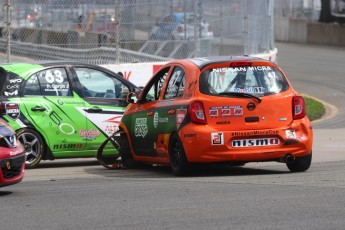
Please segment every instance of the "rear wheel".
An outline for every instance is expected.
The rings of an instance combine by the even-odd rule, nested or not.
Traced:
[[[183,146],[177,134],[173,134],[170,141],[169,148],[169,152],[171,167],[173,174],[177,176],[182,176],[187,174],[189,166],[189,164],[187,160]]]
[[[291,172],[302,172],[308,170],[311,164],[312,158],[312,152],[311,154],[306,156],[300,157],[296,157],[294,161],[286,163],[286,164],[288,168]]]
[[[121,134],[121,144],[119,152],[120,154],[122,163],[125,168],[134,168],[138,167],[138,162],[136,162],[133,158],[133,157],[131,153],[129,142],[127,137],[124,133],[122,136]]]
[[[22,129],[17,132],[18,139],[23,145],[25,149],[26,153],[26,163],[25,161],[26,168],[33,168],[39,164],[42,158],[44,151],[44,142],[42,138],[39,133],[31,129]]]

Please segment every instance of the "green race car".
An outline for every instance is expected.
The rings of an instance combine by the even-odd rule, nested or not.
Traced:
[[[127,105],[126,97],[129,92],[136,92],[140,89],[120,75],[100,66],[74,62],[47,62],[34,64],[22,63],[0,64],[0,98],[4,113],[4,118],[15,130],[26,151],[26,167],[32,168],[38,165],[41,160],[51,160],[61,158],[95,157],[98,149],[105,139],[117,131],[119,122]],[[104,154],[113,155],[118,154],[111,143],[104,149]]]

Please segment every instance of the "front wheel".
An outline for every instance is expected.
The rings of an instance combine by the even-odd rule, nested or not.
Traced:
[[[189,164],[187,160],[183,146],[177,134],[173,134],[170,141],[169,148],[169,152],[171,168],[174,175],[178,176],[182,176],[187,174],[189,166]]]
[[[31,129],[22,129],[17,132],[18,139],[23,145],[26,152],[26,163],[25,161],[26,168],[33,168],[39,164],[42,158],[44,151],[44,142],[40,134],[35,131]]]
[[[302,172],[308,170],[311,164],[312,158],[312,153],[309,155],[300,157],[296,157],[294,161],[288,162],[286,164],[288,168],[291,172]]]
[[[127,136],[124,134],[122,134],[121,137],[121,143],[119,153],[121,157],[121,161],[124,167],[127,168],[132,169],[138,167],[139,163],[134,160],[131,152],[129,142]]]

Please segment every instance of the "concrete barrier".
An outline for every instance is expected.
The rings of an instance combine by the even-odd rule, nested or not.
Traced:
[[[289,20],[289,28],[288,32],[289,34],[288,38],[290,42],[300,43],[304,43],[307,39],[308,34],[307,33],[307,24],[305,20],[303,19],[295,19],[293,20]]]
[[[319,44],[337,46],[345,46],[345,26],[333,23],[329,24],[321,23],[308,23],[308,32],[307,43]]]
[[[275,17],[275,40],[278,41],[284,42],[305,43],[322,45],[341,46],[345,46],[345,26],[341,25],[337,23],[330,23],[310,22],[305,19],[287,18],[283,18]]]

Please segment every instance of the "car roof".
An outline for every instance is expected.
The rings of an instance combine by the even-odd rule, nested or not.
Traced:
[[[96,65],[86,63],[70,61],[33,61],[31,62],[19,62],[5,63],[1,63],[0,66],[3,67],[8,66],[6,67],[18,68],[22,68],[20,67],[24,65],[33,66],[41,66],[46,67],[58,65],[79,65],[90,66],[94,66],[101,67]]]
[[[91,67],[89,68],[95,67],[100,68],[106,71],[111,71],[100,66],[80,62],[66,61],[32,61],[30,62],[20,62],[6,63],[2,63],[0,64],[0,68],[3,68],[13,72],[16,72],[18,74],[24,73],[28,71],[33,71],[41,69],[46,67],[61,66],[75,65],[87,67]]]
[[[0,66],[1,67],[14,71],[19,69],[23,69],[24,66],[28,69],[32,70],[37,69],[48,67],[59,66],[79,66],[91,68],[96,68],[104,70],[106,72],[110,72],[116,74],[115,72],[108,69],[99,65],[86,63],[74,61],[61,61],[57,60],[55,61],[41,61],[23,62],[5,63],[1,63]]]
[[[40,68],[59,66],[69,66],[69,65],[86,67],[91,68],[96,68],[108,73],[118,75],[118,74],[111,70],[104,67],[98,65],[80,62],[74,61],[60,61],[56,60],[58,61],[34,61],[26,63],[25,62],[9,63],[2,63],[0,64],[0,68],[5,68],[13,72],[18,72],[15,70],[19,70],[19,72],[25,72],[29,70],[42,69]],[[133,86],[131,87],[138,88],[136,85],[126,79],[123,79],[127,82]]]
[[[270,61],[260,58],[256,57],[242,56],[215,56],[213,57],[204,57],[196,58],[184,59],[187,61],[191,62],[195,65],[200,69],[202,69],[206,66],[213,64],[222,63],[229,63],[233,61],[250,61],[254,62],[255,61],[267,62],[269,63]]]

